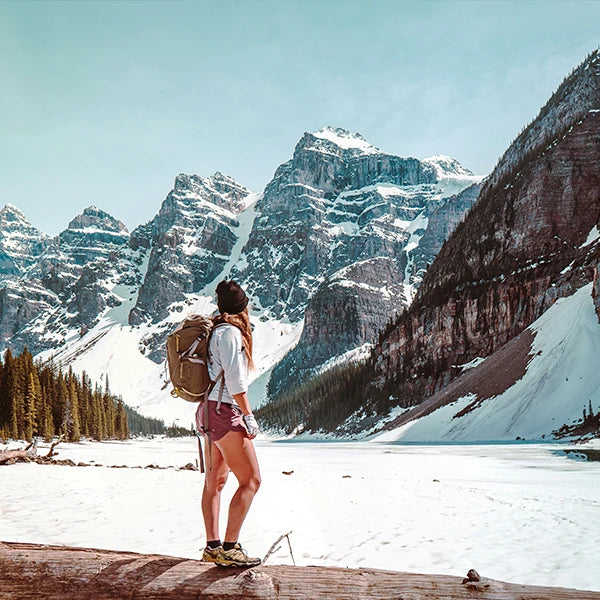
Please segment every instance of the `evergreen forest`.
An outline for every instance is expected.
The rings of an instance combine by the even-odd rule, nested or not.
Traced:
[[[51,363],[42,364],[34,361],[32,354],[25,348],[17,357],[8,349],[0,366],[0,439],[20,439],[30,441],[35,435],[49,441],[55,436],[64,434],[66,441],[78,441],[83,437],[96,440],[113,439],[124,440],[132,435],[165,433],[164,422],[143,417],[125,405],[120,398],[110,393],[108,380],[103,387],[93,383],[85,373],[78,377],[70,368],[66,373]]]
[[[373,388],[368,399],[363,391],[369,386],[373,372],[372,358],[362,362],[351,362],[340,365],[313,377],[293,388],[286,389],[254,413],[264,429],[284,430],[287,434],[298,430],[332,432],[354,413],[360,413],[363,418],[370,412],[374,414],[387,412],[391,405],[391,382],[381,389]]]

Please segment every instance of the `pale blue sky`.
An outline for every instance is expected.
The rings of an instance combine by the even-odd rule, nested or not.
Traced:
[[[120,219],[131,229],[153,217],[180,171],[205,176],[219,170],[260,192],[279,164],[288,159],[302,134],[331,124],[359,132],[383,151],[422,158],[435,154],[451,155],[478,174],[487,174],[523,125],[531,120],[569,71],[600,43],[600,1],[492,1],[280,0],[248,1],[47,1],[37,2],[0,0],[0,204],[17,204],[35,225],[53,235],[65,228],[70,218],[92,203]]]

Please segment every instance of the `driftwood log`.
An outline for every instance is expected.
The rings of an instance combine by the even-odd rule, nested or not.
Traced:
[[[23,449],[15,450],[8,450],[0,451],[0,464],[10,464],[16,462],[28,462],[37,456],[37,438],[36,438]]]
[[[474,600],[600,600],[600,593],[567,589],[512,584],[481,578],[472,570],[467,579],[443,575],[426,575],[369,569],[352,569],[321,567],[263,566],[247,570],[222,568],[188,559],[157,555],[146,555],[123,552],[5,542],[0,542],[0,599],[20,600],[38,598],[49,600],[93,600],[136,599],[218,600],[239,599],[282,600]]]

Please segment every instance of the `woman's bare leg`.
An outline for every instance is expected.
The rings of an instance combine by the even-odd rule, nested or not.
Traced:
[[[202,497],[202,509],[206,532],[207,540],[219,540],[219,519],[221,492],[227,480],[229,469],[219,449],[214,442],[212,444],[211,461],[213,465],[207,465],[207,469]],[[207,445],[205,445],[206,450],[205,455],[209,456]]]
[[[259,467],[253,444],[244,433],[236,431],[230,431],[221,439],[215,442],[225,462],[237,478],[239,486],[230,503],[227,527],[224,540],[228,542],[238,542],[240,531],[253,499],[261,483]]]

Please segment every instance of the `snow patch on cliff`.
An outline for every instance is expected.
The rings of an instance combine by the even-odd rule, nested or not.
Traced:
[[[380,151],[357,133],[352,133],[349,131],[339,128],[327,126],[316,132],[311,134],[315,137],[325,139],[335,144],[344,150],[353,149],[359,150],[365,153],[374,154]]]

